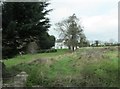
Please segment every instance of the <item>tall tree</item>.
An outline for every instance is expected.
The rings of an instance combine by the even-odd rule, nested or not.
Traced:
[[[45,16],[52,10],[46,10],[46,7],[50,4],[46,2],[4,2],[2,5],[2,19],[3,17],[2,23],[3,31],[2,29],[3,39],[3,58],[5,54],[6,55],[9,55],[11,53],[15,54],[19,52],[19,49],[23,49],[28,45],[26,44],[34,40],[40,41],[42,37],[40,36],[47,33],[49,26],[50,28],[49,19]],[[40,45],[45,45],[43,44],[42,44]],[[46,37],[45,39],[47,39]]]
[[[60,22],[56,23],[56,27],[58,28],[55,28],[61,32],[60,36],[61,35],[65,41],[65,44],[70,48],[68,49],[72,49],[74,52],[75,46],[77,48],[79,40],[81,37],[83,33],[83,29],[82,28],[79,24],[79,20],[76,16],[74,13],[72,16],[68,17],[68,19],[66,19]]]
[[[98,47],[99,43],[99,41],[97,40],[95,40],[95,46]]]

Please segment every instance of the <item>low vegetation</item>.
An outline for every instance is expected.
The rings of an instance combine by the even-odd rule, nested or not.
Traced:
[[[35,54],[31,55],[31,54],[20,56],[4,61],[6,68],[9,72],[9,74],[14,75],[22,71],[25,71],[29,75],[26,82],[26,86],[67,86],[71,87],[70,86],[90,87],[118,87],[119,85],[118,80],[118,52],[117,48],[113,47],[115,48],[82,48],[72,53],[65,49],[63,50],[59,50],[55,53],[49,53]]]

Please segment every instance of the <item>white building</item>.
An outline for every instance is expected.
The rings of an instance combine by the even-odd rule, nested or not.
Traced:
[[[56,39],[55,45],[55,49],[62,49],[69,48],[63,43],[66,42],[62,39],[58,39],[57,41]]]

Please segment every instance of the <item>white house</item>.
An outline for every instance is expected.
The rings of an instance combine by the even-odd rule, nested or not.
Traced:
[[[57,39],[55,43],[55,49],[62,49],[69,48],[63,43],[65,42],[64,39]]]

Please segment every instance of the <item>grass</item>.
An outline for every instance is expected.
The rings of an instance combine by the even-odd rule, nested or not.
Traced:
[[[57,56],[65,54],[68,50],[66,49],[60,50],[62,49],[58,49],[57,52],[53,53],[45,53],[33,54],[29,54],[20,56],[16,56],[16,57],[10,59],[4,60],[4,64],[5,62],[6,67],[11,67],[17,65],[21,63],[26,63],[33,60],[40,58],[48,58],[57,57]]]
[[[90,49],[82,48],[72,53],[68,53],[68,50],[59,50],[55,53],[51,53],[33,54],[34,55],[29,54],[21,56],[18,56],[14,58],[4,61],[4,62],[7,67],[9,71],[19,72],[22,71],[26,71],[29,75],[26,84],[26,86],[40,85],[41,86],[80,86],[85,87],[83,86],[90,87],[88,86],[107,87],[114,87],[119,86],[118,81],[118,54],[117,50],[112,50],[114,51],[108,50],[107,51],[107,52],[103,54],[100,50],[100,52],[98,51],[102,48],[88,48]],[[53,63],[49,65],[46,63],[47,64],[43,64],[37,63],[39,64],[33,64],[31,65],[25,64],[32,60],[38,59],[39,58],[44,58],[53,59]],[[97,51],[99,55],[102,54],[104,57],[99,58],[95,53],[97,53]],[[88,57],[93,54],[94,55],[90,58]],[[88,54],[91,53],[93,53],[92,54]]]
[[[61,59],[55,63],[54,64],[50,69],[49,72],[52,74],[50,75],[56,76],[61,75],[62,76],[72,74],[73,70],[70,64],[70,61],[72,61],[72,59],[68,57],[65,57]]]

